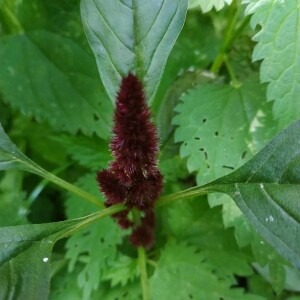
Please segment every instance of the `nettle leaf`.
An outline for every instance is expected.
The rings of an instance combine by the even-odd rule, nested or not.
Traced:
[[[61,222],[36,225],[24,225],[9,227],[4,227],[0,228],[0,276],[1,283],[0,296],[1,299],[46,299],[49,291],[50,271],[50,265],[51,253],[54,243],[60,239],[66,237],[82,227],[102,217],[109,215],[109,210],[78,219],[70,220]]]
[[[211,183],[205,186],[209,191],[215,191],[225,193],[232,197],[249,221],[263,237],[270,244],[285,258],[291,262],[296,268],[300,269],[300,203],[299,199],[300,193],[300,141],[299,137],[300,125],[300,120],[285,130],[273,140],[257,155],[242,167],[234,172]]]
[[[300,28],[298,25],[298,20],[300,12],[299,0],[282,1],[268,0],[263,1],[245,0],[243,2],[248,4],[246,11],[249,14],[253,14],[250,25],[254,28],[259,26],[260,30],[253,38],[257,43],[253,53],[253,60],[263,60],[261,66],[260,75],[261,81],[269,83],[267,90],[267,96],[268,100],[275,100],[274,105],[274,116],[278,119],[283,127],[300,118],[300,102],[298,101],[300,90],[299,74],[300,66],[299,51],[300,41],[297,37],[300,33]]]
[[[230,5],[232,2],[232,0],[190,0],[189,5],[189,9],[195,8],[200,6],[203,12],[204,13],[208,12],[214,8],[218,11],[222,9],[225,5],[226,4]]]
[[[97,71],[91,55],[87,54],[78,44],[71,39],[43,30],[37,30],[22,34],[18,34],[2,37],[0,41],[0,59],[2,63],[0,71],[0,89],[4,96],[4,100],[14,107],[18,108],[25,115],[33,116],[39,121],[47,121],[52,127],[74,133],[79,130],[90,136],[94,131],[101,137],[107,139],[110,135],[112,106],[106,97],[103,89],[97,80]]]
[[[154,273],[150,280],[150,286],[152,299],[163,299],[167,300],[192,299],[198,300],[207,299],[217,300],[221,298],[225,300],[228,299],[252,299],[263,299],[259,296],[244,294],[242,289],[231,288],[225,281],[219,280],[210,266],[206,264],[204,256],[200,253],[196,251],[196,248],[173,240],[168,243],[162,251],[161,255]]]
[[[105,271],[110,269],[113,262],[116,260],[118,252],[118,247],[121,243],[126,231],[122,230],[112,218],[107,218],[101,221],[101,224],[94,224],[71,236],[66,243],[67,250],[66,257],[70,260],[69,265],[69,271],[72,272],[77,262],[85,262],[78,274],[77,278],[79,287],[82,289],[83,295],[83,299],[88,299],[93,291],[97,290],[101,281]],[[66,212],[69,218],[75,218],[97,211],[97,207],[87,202],[83,203],[80,197],[79,197],[71,193],[66,202],[67,208]],[[77,185],[87,191],[96,196],[100,194],[96,179],[96,174],[90,174],[81,177],[78,181]]]
[[[236,284],[236,280],[235,275],[242,276],[248,276],[253,273],[246,256],[242,250],[238,247],[233,235],[232,229],[225,229],[221,219],[221,207],[210,208],[205,199],[192,199],[188,201],[179,201],[169,205],[167,218],[172,236],[174,236],[179,240],[183,240],[195,246],[200,249],[203,256],[205,258],[206,264],[210,265],[212,269],[216,270],[214,274],[223,280],[225,279],[231,285]]]
[[[93,137],[92,138],[84,136],[77,135],[76,137],[68,136],[52,137],[53,140],[60,143],[62,147],[64,147],[66,152],[77,162],[82,166],[86,167],[89,170],[97,171],[103,168],[107,168],[108,163],[111,159],[111,154],[109,150],[108,143],[104,140]]]
[[[202,184],[229,173],[249,159],[252,155],[261,145],[257,145],[256,138],[259,134],[261,128],[265,122],[267,108],[264,97],[264,87],[260,85],[256,78],[250,78],[240,87],[235,87],[217,84],[211,84],[199,85],[195,89],[188,92],[182,99],[182,102],[174,109],[179,114],[173,118],[173,123],[179,126],[175,132],[175,142],[183,142],[180,148],[180,153],[181,157],[188,157],[187,162],[188,171],[192,172],[197,171],[197,183]],[[265,140],[261,136],[259,140]]]
[[[146,1],[140,0],[112,1],[90,0],[83,0],[81,3],[81,10],[84,28],[91,47],[95,55],[100,75],[110,99],[114,102],[121,79],[131,71],[135,71],[139,78],[144,81],[146,93],[150,102],[153,99],[162,75],[169,54],[183,25],[187,9],[188,0],[156,0]]]

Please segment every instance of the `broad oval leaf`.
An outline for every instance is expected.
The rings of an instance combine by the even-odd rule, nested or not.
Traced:
[[[274,139],[261,151],[252,159],[238,170],[207,185],[203,188],[212,191],[222,192],[231,196],[248,219],[249,221],[257,230],[282,256],[288,260],[296,267],[300,270],[300,138],[300,120],[289,127]]]
[[[251,24],[254,29],[257,25],[261,28],[253,38],[257,43],[253,53],[253,61],[263,60],[260,71],[261,81],[269,83],[267,90],[267,97],[269,101],[275,100],[274,105],[274,114],[281,124],[281,126],[285,126],[300,118],[300,104],[299,100],[300,86],[299,76],[300,68],[300,54],[299,49],[300,45],[300,41],[299,37],[300,33],[299,19],[300,11],[299,0],[278,1],[270,0],[259,1],[253,0],[242,1],[248,5],[245,13],[252,14]]]
[[[114,102],[121,78],[126,75],[131,71],[135,71],[138,76],[144,81],[146,93],[150,102],[153,99],[164,69],[168,56],[183,25],[187,9],[188,0],[152,0],[148,1],[140,0],[113,0],[109,1],[97,0],[82,0],[81,5],[81,11],[83,23],[88,40],[95,55],[100,75],[110,99]]]
[[[26,225],[6,227],[0,228],[0,280],[1,284],[0,293],[0,299],[28,299],[35,300],[46,299],[49,292],[51,251],[55,242],[69,235],[94,221],[117,212],[124,209],[123,205],[118,205],[85,217],[61,222],[36,225]]]

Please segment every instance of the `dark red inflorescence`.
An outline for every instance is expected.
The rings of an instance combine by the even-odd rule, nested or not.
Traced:
[[[114,119],[113,137],[110,146],[114,159],[110,164],[109,168],[98,172],[97,179],[101,190],[106,196],[106,206],[110,206],[118,203],[125,203],[128,209],[125,211],[115,214],[114,217],[122,228],[132,228],[133,230],[130,240],[134,246],[142,246],[148,248],[152,246],[154,242],[154,203],[160,195],[163,185],[163,178],[157,166],[158,146],[158,137],[155,125],[151,121],[151,113],[147,105],[142,83],[136,76],[130,73],[127,77],[123,78],[117,98]],[[128,217],[128,213],[133,207],[143,212],[143,216],[140,221],[140,224],[134,224]]]

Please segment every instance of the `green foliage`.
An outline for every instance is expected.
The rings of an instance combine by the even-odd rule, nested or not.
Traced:
[[[150,280],[150,285],[152,293],[152,299],[200,299],[220,299],[221,296],[224,299],[264,299],[260,297],[252,295],[245,295],[241,289],[230,289],[226,281],[218,279],[218,277],[214,274],[213,269],[205,260],[204,254],[197,252],[195,247],[189,246],[185,244],[174,241],[169,241],[163,250],[154,274],[153,275]]]
[[[298,78],[300,65],[299,52],[300,41],[297,37],[300,33],[300,28],[298,25],[298,21],[300,10],[298,0],[284,1],[277,1],[271,0],[256,2],[258,1],[244,0],[248,5],[246,10],[248,14],[253,14],[250,25],[254,28],[261,25],[260,31],[252,38],[258,43],[253,52],[253,60],[262,60],[260,75],[261,81],[269,83],[267,91],[267,99],[270,101],[274,100],[274,115],[279,121],[283,127],[295,120],[299,119],[300,107],[297,100],[300,90],[300,86]]]
[[[300,117],[297,99],[299,92],[298,78],[299,60],[296,19],[299,13],[298,1],[253,0],[236,1],[193,0],[123,0],[119,1],[81,0],[72,0],[32,1],[0,0],[0,171],[0,267],[0,299],[102,300],[198,299],[246,299],[295,300],[299,298],[300,269],[299,149],[300,120],[274,139],[279,130]],[[121,230],[113,219],[105,217],[124,210],[124,204],[104,209],[104,200],[96,181],[96,171],[108,167],[111,156],[109,152],[109,139],[112,135],[113,106],[120,79],[130,71],[138,75],[143,81],[160,137],[159,167],[164,177],[164,194],[156,206],[156,245],[145,251],[132,247],[128,240],[129,230]],[[147,285],[151,293],[147,299]]]
[[[0,243],[1,247],[0,256],[0,264],[1,268],[0,273],[1,282],[0,299],[43,299],[48,296],[49,290],[48,288],[50,279],[50,265],[51,253],[54,243],[58,240],[65,237],[94,220],[96,216],[90,216],[80,219],[54,223],[50,223],[41,225],[23,225],[11,227],[4,227],[0,228]],[[98,214],[96,218],[102,217]]]
[[[66,257],[70,260],[69,265],[69,271],[73,271],[77,262],[84,262],[84,264],[78,273],[78,284],[83,292],[83,299],[89,299],[92,291],[98,288],[104,272],[115,266],[110,266],[117,256],[118,252],[117,250],[119,245],[121,244],[124,233],[115,223],[112,219],[106,218],[100,224],[96,223],[71,236],[66,243],[67,252],[66,253]],[[71,194],[67,200],[66,205],[67,205],[66,212],[68,218],[77,218],[98,211],[98,207],[87,202],[83,203],[79,197]],[[94,174],[90,175],[85,175],[79,179],[78,186],[91,193],[96,195],[99,193]],[[109,279],[110,275],[106,273],[106,278]],[[112,278],[113,282],[114,284],[114,278]]]
[[[2,65],[0,72],[0,87],[6,102],[21,110],[23,114],[33,116],[39,121],[46,121],[56,129],[62,129],[75,134],[79,129],[86,134],[91,134],[95,131],[100,137],[108,138],[110,129],[112,108],[97,78],[97,70],[93,61],[93,57],[84,49],[79,41],[74,40],[72,36],[66,34],[63,30],[59,33],[53,32],[53,28],[42,29],[32,28],[28,17],[36,18],[31,15],[36,7],[40,8],[40,14],[45,18],[44,23],[49,17],[50,21],[54,16],[43,16],[46,4],[37,0],[32,4],[16,4],[11,8],[4,6],[1,11],[5,16],[9,26],[12,22],[17,20],[13,10],[20,15],[19,26],[21,32],[12,32],[0,38],[0,58]],[[59,22],[59,18],[66,18],[59,14],[54,22]],[[81,30],[77,24],[76,31]],[[65,29],[72,30],[75,28]]]
[[[188,4],[188,0],[169,0],[161,2],[157,1],[153,1],[145,3],[143,0],[135,0],[104,2],[97,0],[83,0],[81,9],[84,27],[92,49],[96,57],[98,68],[104,85],[109,96],[113,103],[121,80],[128,72],[133,71],[144,81],[145,89],[149,102],[153,99],[162,75],[167,58],[183,25],[186,13],[186,9]],[[112,11],[116,14],[115,18],[111,16]]]
[[[208,189],[226,193],[233,198],[248,219],[268,242],[275,247],[280,254],[291,262],[295,267],[300,268],[300,240],[298,239],[300,232],[300,212],[297,197],[299,193],[299,140],[298,135],[300,127],[300,121],[298,121],[280,134],[251,160],[239,169],[231,174],[221,178],[208,185]],[[289,228],[289,234],[286,234],[286,228]],[[289,145],[288,151],[285,145]]]
[[[173,123],[178,126],[175,133],[175,142],[183,142],[180,149],[180,153],[181,157],[188,157],[187,162],[188,171],[192,172],[197,171],[197,183],[202,184],[229,173],[247,161],[257,149],[261,145],[257,145],[257,137],[267,121],[270,112],[269,107],[264,102],[264,90],[258,83],[257,78],[251,78],[238,87],[235,87],[222,84],[210,84],[198,85],[194,90],[190,90],[182,99],[182,101],[175,109],[178,115],[174,117]]]

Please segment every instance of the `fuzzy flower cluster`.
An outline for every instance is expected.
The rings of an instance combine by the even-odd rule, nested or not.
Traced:
[[[163,185],[163,178],[159,171],[157,166],[158,144],[158,138],[155,125],[151,121],[151,113],[147,105],[142,84],[136,76],[130,73],[127,77],[123,78],[117,98],[114,119],[114,126],[113,131],[114,135],[110,144],[110,149],[114,157],[108,169],[103,170],[97,173],[97,180],[101,190],[106,196],[106,206],[123,203],[127,206],[127,210],[116,214],[113,216],[122,228],[132,228],[132,233],[130,239],[132,244],[136,246],[151,247],[154,242],[154,203],[161,193]],[[133,207],[142,212],[141,215],[140,223],[136,224],[128,218],[128,213]]]

